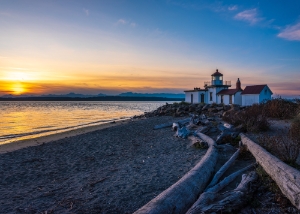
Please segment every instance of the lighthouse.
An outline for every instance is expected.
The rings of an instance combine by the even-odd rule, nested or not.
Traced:
[[[216,69],[216,72],[211,75],[212,79],[211,81],[211,85],[214,86],[223,85],[223,74],[218,71],[218,69]]]

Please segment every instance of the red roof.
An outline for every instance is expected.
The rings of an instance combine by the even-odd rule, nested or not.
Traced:
[[[218,71],[218,70],[217,68],[216,72],[211,75],[212,76],[223,76],[223,74]]]
[[[263,89],[267,86],[268,87],[267,85],[255,85],[253,86],[246,86],[246,87],[241,94],[260,94]],[[271,90],[269,89],[271,92],[271,94],[273,94]]]
[[[218,95],[233,95],[239,91],[241,90],[238,89],[225,89],[221,90],[221,91],[216,94]]]

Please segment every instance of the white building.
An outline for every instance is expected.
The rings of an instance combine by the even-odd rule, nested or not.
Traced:
[[[228,89],[231,85],[231,81],[223,81],[223,75],[217,69],[216,72],[211,75],[211,81],[207,82],[204,82],[204,89],[197,87],[192,90],[188,90],[184,91],[185,93],[185,101],[191,103],[209,103],[207,104],[217,103],[245,105],[251,105],[254,103],[259,103],[265,100],[271,99],[272,92],[267,85],[262,85],[265,87],[259,86],[261,85],[255,86],[247,86],[243,92],[239,78],[237,80],[235,89]],[[268,92],[262,92],[266,90]]]
[[[246,86],[246,87],[242,92],[242,105],[244,106],[248,106],[256,103],[260,103],[266,100],[267,100],[271,99],[271,95],[273,94],[269,87],[266,85],[256,85],[252,86]]]

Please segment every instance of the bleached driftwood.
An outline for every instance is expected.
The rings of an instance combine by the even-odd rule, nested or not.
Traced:
[[[179,123],[175,122],[174,122],[172,126],[172,130],[175,131],[177,131],[180,127]]]
[[[153,129],[155,130],[169,127],[172,127],[173,123],[174,122],[168,122],[170,123],[158,124],[160,125],[155,125]],[[190,118],[186,118],[188,119],[184,119],[177,122],[178,123],[183,125],[184,124],[188,123],[190,120]]]
[[[209,147],[205,155],[197,165],[186,174],[178,181],[170,187],[164,191],[155,198],[135,212],[135,214],[145,214],[143,213],[151,214],[155,213],[159,214],[164,213],[183,213],[187,211],[193,204],[197,199],[200,193],[204,190],[208,183],[214,171],[215,166],[217,161],[218,153],[215,142],[209,137],[201,133],[197,132],[196,135],[208,143]]]
[[[300,172],[292,167],[286,164],[268,152],[263,148],[246,136],[246,135],[242,133],[240,134],[242,142],[242,145],[246,146],[248,150],[252,153],[256,160],[270,176],[277,184],[280,189],[285,196],[289,199],[294,206],[300,209]]]
[[[210,213],[221,211],[225,211],[230,212],[237,209],[247,202],[250,197],[251,199],[254,188],[251,188],[251,184],[257,179],[257,175],[254,170],[248,174],[243,174],[242,179],[240,183],[237,188],[232,191],[229,191],[222,194],[218,194],[217,192],[207,192],[203,193],[194,205],[188,210],[187,214]]]
[[[238,156],[240,151],[240,149],[238,149],[232,156],[218,171],[215,175],[214,177],[210,183],[207,187],[207,189],[208,189],[212,187],[217,184],[217,183],[220,179],[222,176],[227,170],[234,162]]]
[[[233,173],[225,178],[220,182],[214,186],[204,191],[206,192],[218,192],[224,188],[228,185],[240,175],[251,168],[254,167],[255,164],[251,164]]]

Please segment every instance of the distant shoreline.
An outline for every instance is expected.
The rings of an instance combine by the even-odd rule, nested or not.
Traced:
[[[105,96],[101,97],[53,97],[25,97],[5,98],[0,98],[0,101],[184,101],[184,98],[175,98],[155,97],[135,97],[117,96]]]

